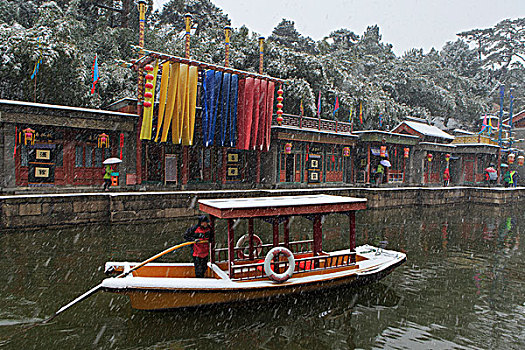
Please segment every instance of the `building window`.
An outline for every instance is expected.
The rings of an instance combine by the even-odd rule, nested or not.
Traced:
[[[91,146],[86,146],[85,151],[85,167],[92,167],[93,165],[93,161],[92,163],[93,157],[93,147]]]
[[[83,146],[76,146],[75,149],[75,167],[83,167]]]
[[[61,144],[57,144],[55,149],[56,151],[56,166],[59,167],[63,167],[63,145]]]
[[[21,145],[21,166],[28,166],[28,149],[26,145]]]
[[[102,149],[100,148],[96,148],[95,151],[95,167],[101,167],[103,166],[102,161]]]

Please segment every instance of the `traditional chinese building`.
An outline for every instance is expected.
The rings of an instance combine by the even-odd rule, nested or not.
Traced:
[[[135,158],[133,153],[137,115],[133,114],[109,111],[6,100],[0,100],[1,146],[2,151],[0,161],[3,176],[1,186],[5,189],[13,189],[17,187],[58,186],[86,186],[101,185],[103,181],[103,160],[110,157],[122,158],[123,162],[118,167],[120,184],[124,185],[135,172]]]
[[[456,147],[450,144],[455,137],[434,126],[427,124],[416,118],[410,118],[413,120],[406,120],[402,122],[391,131],[395,133],[417,136],[419,139],[418,145],[414,150],[412,168],[413,174],[412,183],[417,184],[438,184],[442,182],[444,171],[448,166],[452,174],[455,170],[454,158],[450,158]]]
[[[266,157],[266,165],[264,169],[264,183],[273,184],[280,187],[292,185],[296,186],[315,185],[330,183],[351,183],[355,182],[354,160],[356,156],[355,146],[359,136],[351,134],[350,124],[329,120],[298,116],[285,114],[281,123],[274,122],[272,126],[272,142],[269,153]]]

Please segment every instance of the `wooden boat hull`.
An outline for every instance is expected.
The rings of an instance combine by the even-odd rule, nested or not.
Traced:
[[[103,288],[107,291],[129,295],[133,309],[154,310],[170,309],[239,302],[283,296],[345,286],[360,285],[370,283],[383,278],[395,268],[406,261],[406,256],[402,253],[390,251],[383,251],[374,259],[377,248],[366,246],[358,247],[358,251],[369,251],[366,261],[360,262],[359,266],[335,269],[333,273],[324,269],[315,274],[302,274],[295,275],[284,283],[278,284],[268,280],[250,281],[237,281],[231,280],[214,265],[209,265],[218,274],[217,278],[177,278],[139,277],[129,276],[121,279],[109,278],[103,281]],[[170,264],[179,266],[185,264]]]

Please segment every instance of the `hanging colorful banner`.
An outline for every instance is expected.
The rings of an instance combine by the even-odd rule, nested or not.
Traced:
[[[335,115],[336,113],[339,109],[339,103],[337,95],[335,101],[334,106],[334,108],[333,115],[335,119]]]
[[[159,69],[158,60],[156,60],[154,66],[150,65],[146,65],[144,69],[147,73],[145,77],[146,82],[145,87],[143,106],[143,115],[140,135],[140,139],[151,140],[153,118],[155,95],[155,91],[158,72]]]
[[[95,90],[95,86],[98,82],[100,77],[99,76],[99,71],[97,54],[95,54],[95,56],[92,68],[92,81],[91,94],[94,94]]]

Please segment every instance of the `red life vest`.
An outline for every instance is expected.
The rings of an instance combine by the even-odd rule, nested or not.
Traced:
[[[205,242],[207,243],[195,243],[194,246],[193,252],[193,256],[203,258],[207,257],[209,254],[209,243]],[[195,231],[196,234],[200,237],[207,237],[210,229],[209,228],[203,229],[200,225]]]

